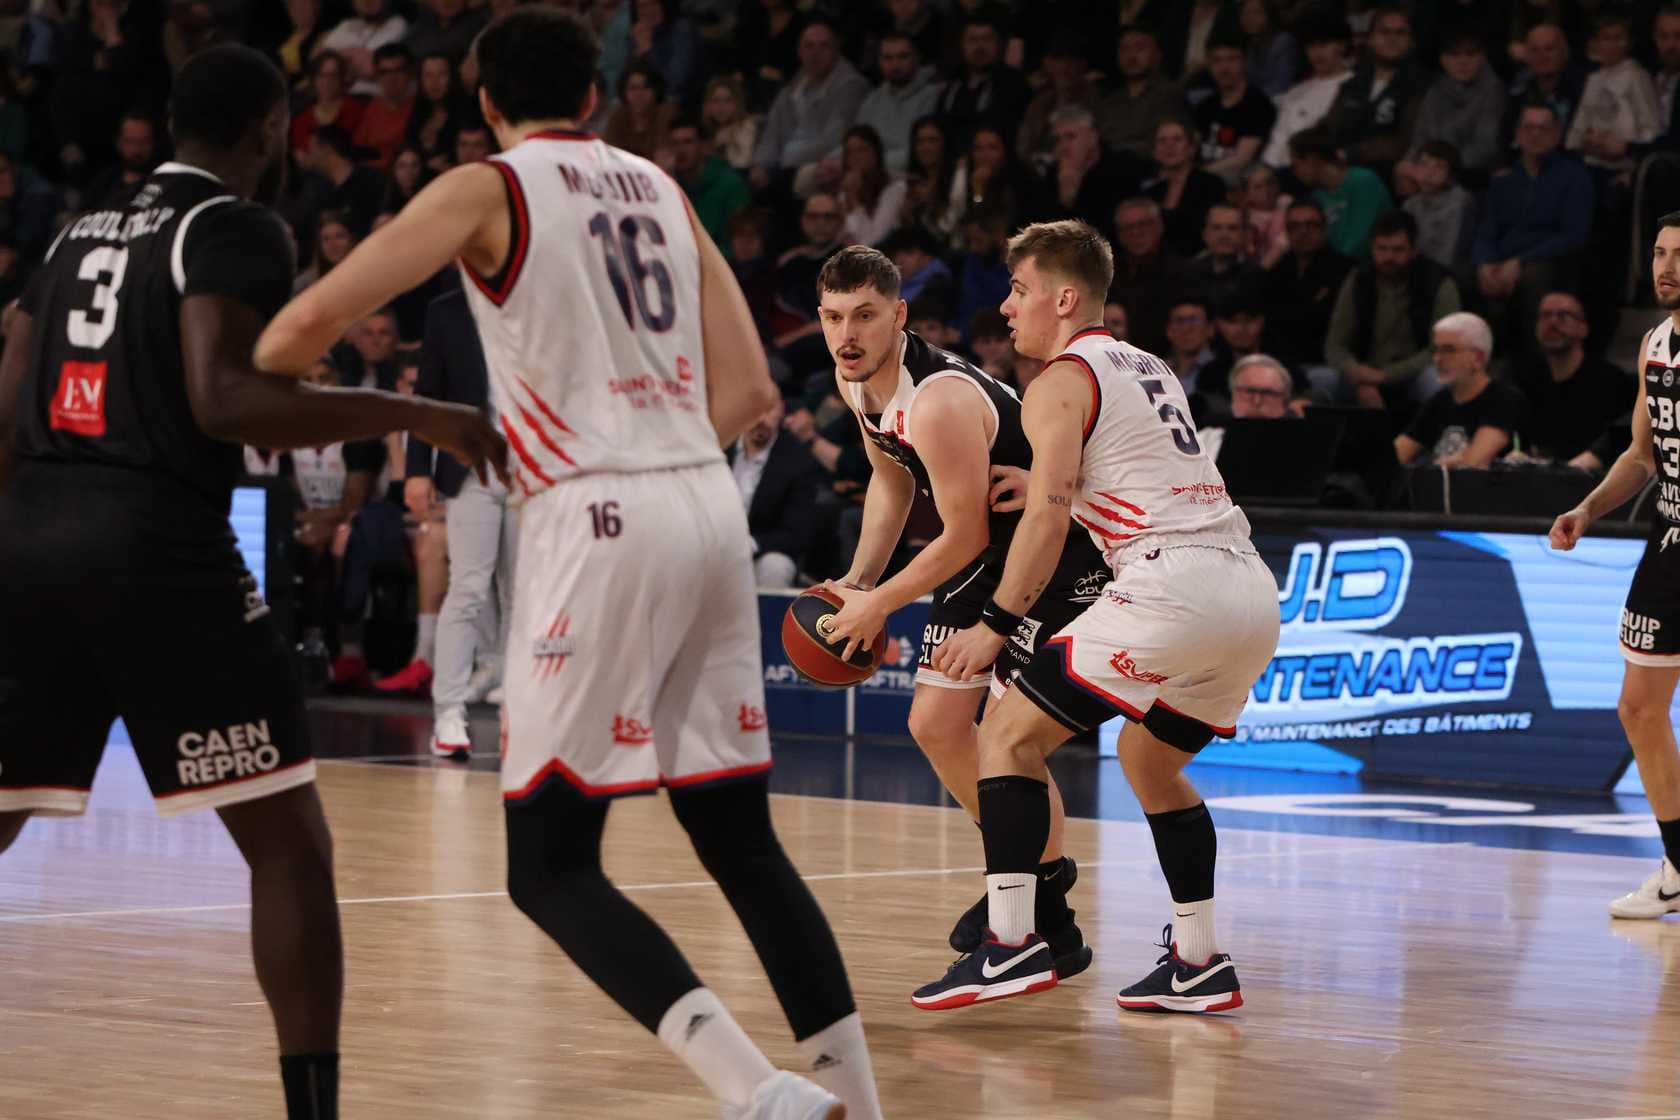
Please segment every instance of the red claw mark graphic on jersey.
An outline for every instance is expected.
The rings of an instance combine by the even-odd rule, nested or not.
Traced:
[[[1096,491],[1097,496],[1121,508],[1125,513],[1101,505],[1094,501],[1087,501],[1087,506],[1096,514],[1108,522],[1131,529],[1142,530],[1150,528],[1149,524],[1141,519],[1148,516],[1144,509],[1107,492]],[[1100,525],[1076,513],[1074,519],[1105,541],[1118,542],[1132,539],[1138,534],[1122,532]]]
[[[575,651],[575,641],[568,636],[570,621],[569,613],[562,612],[542,637],[536,641],[533,651],[533,657],[536,664],[536,679],[550,679],[559,674],[567,658]]]
[[[534,434],[542,446],[566,464],[575,468],[578,464],[545,429],[543,424],[520,403],[515,402],[519,417]],[[517,378],[518,382],[544,419],[560,433],[568,435],[576,435],[523,378]]]
[[[740,730],[745,733],[749,733],[764,730],[767,726],[767,716],[764,709],[743,703],[740,707],[738,715]]]

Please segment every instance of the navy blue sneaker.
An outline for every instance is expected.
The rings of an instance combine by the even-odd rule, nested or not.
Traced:
[[[1205,1013],[1228,1011],[1243,1006],[1243,1000],[1233,962],[1228,954],[1216,954],[1202,965],[1189,965],[1178,956],[1172,937],[1172,925],[1163,928],[1163,939],[1159,946],[1168,951],[1157,960],[1158,967],[1140,982],[1121,991],[1115,999],[1119,1007],[1128,1011]]]
[[[961,956],[952,964],[943,978],[916,990],[911,997],[913,1005],[923,1010],[945,1010],[1047,990],[1056,986],[1058,979],[1049,943],[1036,933],[1029,935],[1021,945],[1008,946],[992,940],[983,941],[973,953]]]
[[[988,895],[984,892],[979,901],[969,908],[959,919],[949,936],[949,944],[954,951],[964,954],[975,952],[987,935],[989,918]],[[1060,890],[1065,897],[1078,880],[1078,866],[1071,857],[1063,857],[1057,871],[1050,876],[1041,878],[1039,889],[1055,888]]]

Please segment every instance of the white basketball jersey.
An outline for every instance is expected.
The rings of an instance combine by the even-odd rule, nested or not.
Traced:
[[[1070,358],[1084,367],[1091,377],[1095,408],[1088,428],[1073,516],[1114,566],[1123,552],[1139,542],[1162,542],[1166,536],[1248,537],[1250,529],[1246,516],[1231,501],[1216,466],[1200,447],[1180,380],[1160,358],[1113,338],[1105,329],[1092,328],[1076,334],[1059,358]]]
[[[566,478],[590,473],[651,471],[723,461],[708,414],[700,308],[699,255],[682,192],[656,165],[582,132],[540,132],[489,162],[504,176],[513,222],[509,260],[499,275],[484,278],[463,263],[467,297],[482,340],[496,415],[508,441],[516,494],[527,498]]]

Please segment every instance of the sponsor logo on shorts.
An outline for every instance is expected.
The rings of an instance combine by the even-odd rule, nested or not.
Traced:
[[[653,741],[654,734],[652,726],[637,719],[620,714],[614,716],[613,729],[613,742],[618,745],[633,746],[647,745]]]
[[[273,743],[268,721],[264,719],[256,722],[235,723],[224,728],[185,732],[177,740],[177,774],[181,786],[202,786],[234,779],[251,777],[275,770],[281,762],[280,751]]]
[[[1092,571],[1078,578],[1073,585],[1073,598],[1078,599],[1084,599],[1093,600],[1102,594],[1104,588],[1112,577],[1108,569]]]
[[[1654,651],[1662,625],[1660,621],[1645,615],[1634,613],[1624,608],[1621,613],[1620,638],[1622,644],[1631,650],[1649,652]]]
[[[569,613],[562,611],[544,634],[535,641],[533,648],[534,676],[539,679],[551,679],[561,671],[567,658],[575,652],[575,639],[568,636],[570,621]]]
[[[1664,552],[1670,544],[1680,544],[1680,528],[1670,527],[1665,530],[1659,545],[1659,552]]]
[[[767,715],[763,708],[744,703],[739,706],[738,718],[740,729],[743,733],[750,733],[765,730],[767,726]]]
[[[942,625],[930,624],[925,625],[921,646],[921,664],[930,666],[933,652],[949,637],[956,632],[956,628]]]
[[[1162,684],[1168,680],[1167,675],[1141,670],[1127,650],[1121,650],[1110,658],[1110,666],[1120,677],[1147,684]]]

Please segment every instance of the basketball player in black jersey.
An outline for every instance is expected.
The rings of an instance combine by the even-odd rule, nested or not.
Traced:
[[[487,461],[500,473],[505,447],[476,410],[370,390],[325,390],[253,370],[250,356],[263,325],[289,298],[295,268],[290,236],[275,214],[250,200],[270,195],[280,182],[288,135],[287,87],[280,73],[255,50],[226,44],[196,54],[176,77],[170,112],[178,159],[159,168],[124,209],[84,214],[61,232],[21,302],[0,363],[0,850],[11,845],[30,816],[82,813],[113,719],[122,717],[161,813],[215,808],[250,866],[255,969],[276,1023],[288,1115],[296,1120],[336,1118],[342,951],[328,832],[318,797],[298,677],[276,625],[237,551],[227,516],[244,444],[291,449],[412,429],[482,472]]]
[[[874,638],[892,612],[924,595],[933,594],[909,721],[910,732],[951,795],[977,820],[978,745],[975,721],[982,691],[1000,691],[1030,660],[1041,639],[1051,636],[1095,600],[1106,580],[1107,565],[1086,534],[1070,534],[1056,573],[1033,612],[1006,640],[1001,636],[984,661],[967,658],[954,677],[934,666],[942,641],[980,621],[996,587],[1020,512],[999,513],[989,509],[994,467],[1024,469],[1031,464],[1031,448],[1021,428],[1019,399],[1013,391],[958,356],[931,345],[904,326],[907,315],[898,269],[878,250],[854,245],[831,256],[819,276],[820,318],[836,368],[838,392],[857,415],[872,466],[859,542],[848,575],[828,587],[847,600],[834,621],[835,633],[851,647]],[[917,490],[934,501],[943,531],[898,574],[877,586],[900,537]],[[1071,976],[1089,966],[1090,951],[1057,896],[1046,922],[1060,975]],[[1061,800],[1052,783],[1053,827],[1040,868],[1041,877],[1065,895],[1078,871],[1062,853]],[[961,917],[949,940],[957,952],[972,952],[984,940],[986,907],[983,899]]]
[[[1641,340],[1640,390],[1632,411],[1632,442],[1609,468],[1603,480],[1577,507],[1557,517],[1549,535],[1553,549],[1571,550],[1595,520],[1636,496],[1655,475],[1657,516],[1622,611],[1620,643],[1626,671],[1617,708],[1662,837],[1665,856],[1661,866],[1639,888],[1610,902],[1610,913],[1617,918],[1652,919],[1680,909],[1680,758],[1670,714],[1680,676],[1680,210],[1661,217],[1651,266],[1657,300],[1669,316]]]

